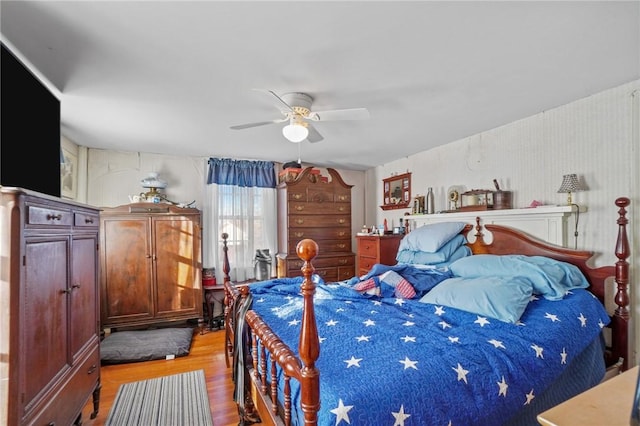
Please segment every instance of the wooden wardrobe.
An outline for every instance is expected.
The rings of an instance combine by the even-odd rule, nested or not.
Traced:
[[[201,215],[199,210],[192,208],[181,208],[165,203],[133,203],[111,208],[103,208],[100,214],[101,260],[100,286],[101,290],[101,323],[103,328],[131,327],[203,318],[203,294],[201,278]]]
[[[308,167],[279,183],[277,190],[278,208],[278,240],[277,273],[278,277],[288,277],[301,276],[302,262],[296,253],[296,247],[299,241],[307,238],[314,239],[319,247],[319,253],[313,263],[316,269],[315,273],[319,275],[327,282],[349,279],[355,275],[355,255],[352,251],[351,212],[351,185],[346,184],[336,170],[327,168],[328,176],[322,176],[319,170],[312,167]]]
[[[85,205],[23,189],[0,186],[0,250],[3,261],[0,284],[0,424],[13,425],[33,424],[38,425],[68,425],[81,423],[82,409],[93,395],[95,415],[98,409],[100,381],[98,278],[98,251],[99,213],[97,209]]]

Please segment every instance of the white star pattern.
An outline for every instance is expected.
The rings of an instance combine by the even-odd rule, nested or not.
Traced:
[[[261,303],[262,303],[266,300],[262,297],[258,299],[257,298],[256,302]]]
[[[502,380],[500,382],[496,382],[499,388],[499,390],[498,395],[506,397],[507,393],[508,386],[506,382],[505,381],[504,376],[502,376]]]
[[[372,314],[376,314],[379,312],[376,310],[371,310],[370,313]]]
[[[533,393],[533,389],[531,389],[531,390],[526,396],[526,400],[524,404],[522,405],[529,405],[531,402],[535,397]]]
[[[286,300],[291,301],[293,298],[293,296],[289,295],[288,294],[285,298]]]
[[[298,325],[301,321],[297,319],[295,319],[293,320],[288,323],[290,326],[294,326]]]
[[[393,415],[395,419],[394,426],[404,426],[404,421],[411,416],[409,415],[411,414],[405,414],[403,405],[401,405],[400,410],[397,412],[392,412],[392,416]]]
[[[381,306],[382,304],[382,302],[378,300],[374,300],[376,301],[373,301],[373,304],[377,306]]]
[[[348,424],[350,424],[350,420],[348,414],[348,413],[354,406],[345,406],[341,398],[337,407],[329,411],[336,415],[336,426],[343,420]]]
[[[452,343],[460,343],[459,338],[460,337],[450,336],[449,335],[448,340]]]
[[[435,315],[440,316],[446,313],[443,306],[436,306],[435,309]]]
[[[605,327],[605,324],[601,321],[603,320],[599,320],[598,324],[600,328],[601,329]]]
[[[461,380],[465,382],[465,384],[468,384],[466,376],[469,372],[469,371],[464,369],[461,365],[462,364],[458,363],[456,368],[452,367],[453,370],[457,372],[457,380],[459,381]]]
[[[336,313],[343,312],[345,311],[345,309],[341,307],[340,307],[336,309]]]
[[[343,362],[347,363],[347,368],[349,368],[353,366],[360,367],[360,361],[362,361],[362,358],[356,359],[356,358],[352,356],[351,359],[343,361]]]
[[[473,322],[478,324],[482,327],[484,327],[484,325],[490,324],[490,323],[486,317],[477,316],[477,319]]]
[[[557,316],[558,315],[547,313],[545,313],[545,318],[551,319],[552,322],[558,322],[560,321]]]
[[[567,355],[566,348],[563,348],[563,349],[560,355],[561,355],[561,364],[566,364],[567,362]]]
[[[487,342],[491,343],[495,348],[499,348],[506,349],[502,342],[494,339],[492,339]]]
[[[319,343],[323,343],[326,339],[326,337],[319,337]]]
[[[416,337],[414,336],[406,336],[400,339],[406,343],[409,342],[416,342]]]
[[[581,312],[580,315],[578,318],[580,322],[582,327],[586,327],[587,319]]]
[[[413,361],[411,360],[407,357],[404,358],[406,359],[398,361],[403,364],[404,364],[404,369],[411,368],[418,370],[417,366],[415,365],[419,362],[417,361]]]
[[[359,342],[365,341],[369,341],[370,337],[371,336],[366,336],[362,335],[358,337],[356,337],[356,340]]]
[[[367,320],[362,323],[367,327],[372,326],[376,325],[375,324],[375,322],[373,320],[369,319],[367,319]]]
[[[544,359],[543,352],[544,349],[541,347],[535,344],[530,347],[536,352],[536,358],[540,358]]]
[[[442,321],[438,323],[442,328],[443,330],[447,328],[451,328],[451,325],[444,321]]]
[[[326,323],[327,326],[335,326],[338,322],[332,319],[327,322]]]
[[[411,326],[415,325],[415,323],[411,321],[405,321],[403,324],[403,326]]]
[[[399,305],[401,306],[405,304],[405,300],[400,298],[398,298],[396,299],[394,304]]]

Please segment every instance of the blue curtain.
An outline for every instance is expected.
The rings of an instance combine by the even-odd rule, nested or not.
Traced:
[[[226,159],[210,158],[208,161],[209,166],[207,184],[232,185],[242,187],[251,187],[272,188],[276,188],[276,180],[274,163],[269,161],[255,161]]]

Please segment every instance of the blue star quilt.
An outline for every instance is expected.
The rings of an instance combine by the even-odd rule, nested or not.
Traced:
[[[532,296],[518,322],[510,323],[452,307],[420,302],[418,298],[375,297],[353,290],[355,280],[329,284],[318,283],[314,302],[320,341],[320,355],[317,365],[320,371],[321,408],[318,414],[319,425],[426,425],[459,426],[500,424],[528,406],[554,382],[580,353],[596,339],[600,339],[602,327],[609,322],[609,316],[600,302],[585,289],[572,289],[559,301]],[[293,351],[297,353],[302,307],[300,292],[301,277],[266,281],[252,286],[253,308]],[[433,274],[411,270],[413,284],[418,279],[434,280]],[[297,382],[292,380],[294,408],[299,406]],[[293,424],[303,424],[302,411],[292,413]],[[445,273],[438,279],[422,286],[430,288],[451,276]]]

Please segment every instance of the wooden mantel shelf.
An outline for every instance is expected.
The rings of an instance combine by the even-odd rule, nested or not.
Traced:
[[[568,246],[568,228],[573,232],[573,227],[569,226],[568,219],[577,212],[582,213],[587,211],[586,206],[568,205],[559,206],[544,206],[532,208],[507,209],[497,210],[469,211],[415,215],[407,215],[402,218],[410,220],[411,230],[426,224],[442,222],[460,221],[475,225],[477,216],[481,218],[481,225],[492,224],[497,224],[514,227],[550,243],[566,247]],[[486,238],[490,241],[491,237]]]

